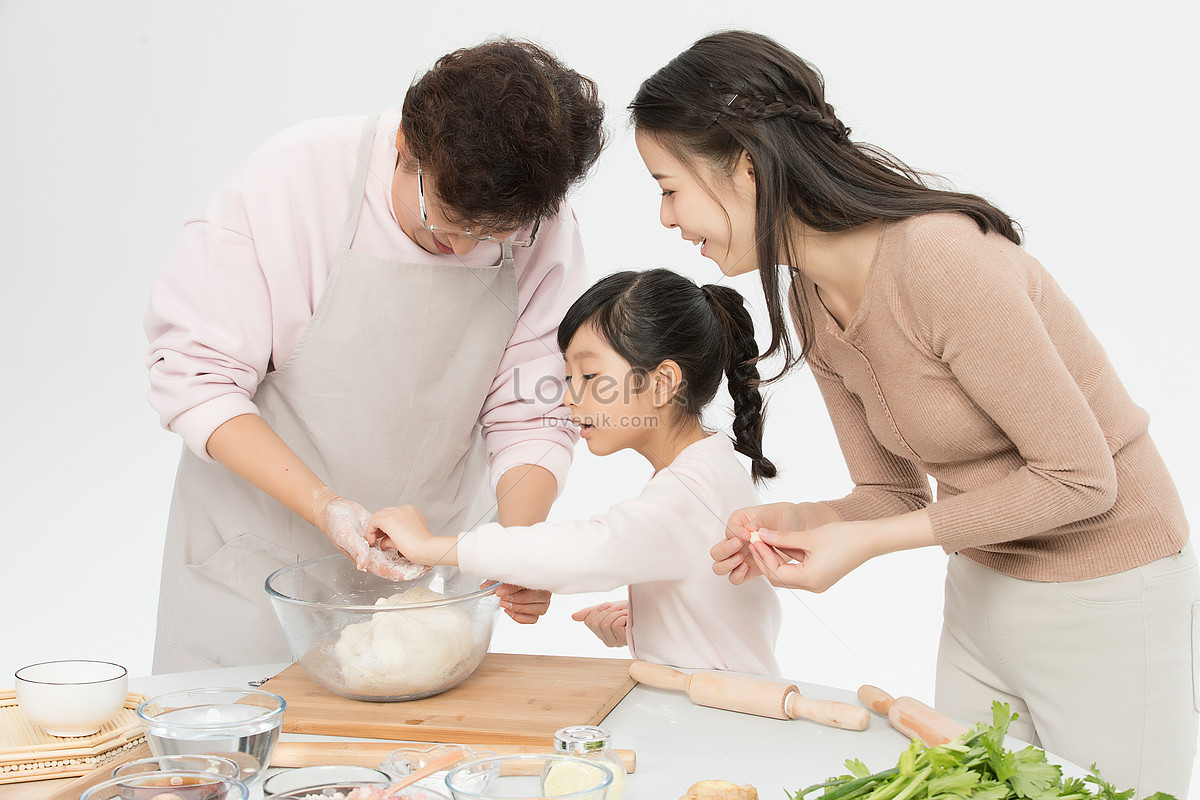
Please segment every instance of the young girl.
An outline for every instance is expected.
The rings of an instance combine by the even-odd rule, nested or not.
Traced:
[[[821,75],[797,55],[762,35],[735,31],[704,37],[642,84],[632,105],[638,149],[662,192],[661,222],[695,243],[729,276],[759,270],[772,323],[770,352],[790,353],[778,265],[791,273],[787,299],[800,349],[825,400],[855,487],[847,496],[823,502],[780,503],[741,510],[729,522],[731,537],[713,549],[713,558],[734,583],[764,571],[778,585],[821,591],[870,558],[909,547],[940,546],[950,557],[937,677],[937,707],[966,721],[989,719],[993,699],[1008,701],[1022,716],[1009,732],[1079,764],[1095,763],[1115,784],[1186,796],[1196,740],[1192,639],[1197,568],[1179,495],[1148,432],[1148,415],[1132,401],[1085,321],[1039,262],[1021,248],[1016,226],[1006,214],[980,197],[930,188],[884,152],[855,142],[826,100]]]
[[[488,524],[454,537],[433,536],[420,511],[410,506],[385,509],[371,517],[371,535],[416,563],[457,565],[465,571],[529,587],[569,593],[603,591],[629,584],[628,604],[603,604],[576,614],[609,646],[628,646],[636,658],[688,668],[712,668],[775,676],[780,673],[773,652],[782,614],[773,589],[764,579],[736,587],[714,573],[708,550],[726,537],[725,522],[734,510],[757,502],[754,481],[775,476],[775,466],[762,454],[763,414],[752,320],[736,290],[713,285],[701,287],[669,270],[614,273],[595,284],[570,308],[557,333],[566,361],[567,403],[591,453],[604,456],[629,448],[644,456],[655,472],[640,495],[588,520],[512,527]],[[734,440],[704,429],[700,415],[715,396],[724,372],[734,407]],[[735,456],[735,450],[751,459],[753,480]]]

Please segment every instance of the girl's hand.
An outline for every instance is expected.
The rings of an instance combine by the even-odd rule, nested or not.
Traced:
[[[826,523],[841,520],[831,507],[821,503],[790,503],[782,502],[751,507],[735,511],[726,525],[726,539],[713,546],[709,552],[714,561],[713,570],[717,575],[728,575],[731,583],[738,585],[762,573],[760,564],[753,559],[748,545],[753,534],[763,529],[779,531],[800,531],[814,528]]]
[[[548,611],[552,595],[549,590],[534,590],[503,582],[497,589],[497,595],[501,601],[501,606],[507,615],[516,622],[522,624],[533,624]],[[490,585],[490,580],[483,585]]]
[[[628,604],[625,600],[616,602],[606,602],[582,609],[572,614],[572,619],[583,622],[607,647],[622,647],[627,645]]]
[[[314,497],[313,514],[317,526],[330,540],[333,544],[353,561],[358,569],[391,580],[410,580],[425,574],[429,568],[420,564],[414,564],[394,553],[386,553],[382,548],[375,546],[377,538],[368,532],[371,516],[360,504],[343,498],[331,489],[324,487]]]
[[[456,563],[456,558],[450,561],[448,549],[456,553],[457,540],[450,537],[436,537],[430,530],[423,514],[413,506],[402,506],[382,509],[370,518],[365,535],[383,551],[394,551],[399,560],[407,560],[419,565]],[[422,567],[425,572],[429,567]]]

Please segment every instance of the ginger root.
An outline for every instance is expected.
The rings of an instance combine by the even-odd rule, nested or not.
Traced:
[[[692,785],[680,800],[758,800],[758,794],[754,786],[748,785],[739,785],[723,780],[703,780]]]

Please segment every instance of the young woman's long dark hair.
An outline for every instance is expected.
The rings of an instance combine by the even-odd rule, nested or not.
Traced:
[[[984,232],[994,231],[1019,244],[1021,239],[1012,218],[977,195],[935,189],[923,183],[920,175],[883,150],[849,140],[850,132],[825,100],[823,77],[814,67],[770,38],[750,32],[730,31],[706,36],[643,82],[629,107],[637,132],[651,135],[682,163],[691,166],[699,156],[721,174],[731,174],[743,151],[749,156],[755,170],[758,268],[766,297],[772,335],[764,357],[783,351],[783,374],[807,355],[812,338],[812,322],[799,298],[797,258],[791,247],[794,219],[819,232],[837,232],[878,220],[899,220],[934,211],[956,211],[970,216]],[[787,333],[778,265],[790,267],[789,303],[796,313],[800,352],[795,354]]]
[[[741,295],[733,288],[711,285],[700,287],[684,276],[663,268],[644,271],[625,271],[606,276],[587,290],[569,309],[558,329],[558,344],[564,352],[578,329],[587,324],[639,375],[647,375],[668,359],[678,363],[683,381],[674,399],[678,412],[699,419],[704,408],[714,399],[724,373],[733,403],[735,449],[751,460],[754,481],[777,476],[776,466],[762,454],[762,444],[765,413],[757,366],[758,354],[752,319]]]

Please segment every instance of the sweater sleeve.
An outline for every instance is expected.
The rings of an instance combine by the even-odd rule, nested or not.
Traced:
[[[825,402],[854,486],[853,490],[843,498],[826,502],[845,521],[875,519],[897,515],[927,506],[932,499],[928,479],[913,463],[890,452],[881,446],[871,431],[860,400],[846,389],[839,377],[825,370],[810,360],[809,365]]]
[[[712,519],[698,520],[696,489],[668,476],[668,480],[652,480],[638,497],[616,504],[608,511],[585,521],[546,522],[524,527],[504,527],[492,522],[458,536],[459,568],[471,573],[528,587],[563,593],[605,591],[629,584],[681,580],[695,572],[695,560],[687,555],[696,550],[696,525],[716,525]]]
[[[482,410],[480,418],[491,468],[491,483],[493,490],[506,469],[527,463],[544,467],[556,477],[558,493],[562,492],[579,433],[570,422],[570,412],[562,402],[565,370],[557,339],[558,326],[571,304],[582,294],[587,285],[587,271],[579,229],[573,213],[566,204],[550,225],[544,225],[518,280],[519,317]]]
[[[272,349],[271,306],[267,284],[258,263],[253,240],[241,233],[206,221],[193,221],[185,226],[180,242],[154,287],[144,322],[150,346],[146,357],[150,383],[149,400],[165,426],[182,436],[192,452],[208,461],[206,440],[219,425],[235,416],[258,411],[251,399],[267,371]]]
[[[1105,436],[1084,394],[1056,346],[1049,329],[1088,334],[1081,318],[1032,258],[1000,236],[965,236],[955,230],[929,235],[911,263],[919,266],[908,274],[909,302],[915,310],[917,335],[927,338],[928,347],[946,364],[966,394],[1010,440],[1018,457],[1006,477],[938,500],[929,508],[934,534],[946,552],[1023,538],[1103,513],[1115,503],[1117,484],[1115,467]]]

